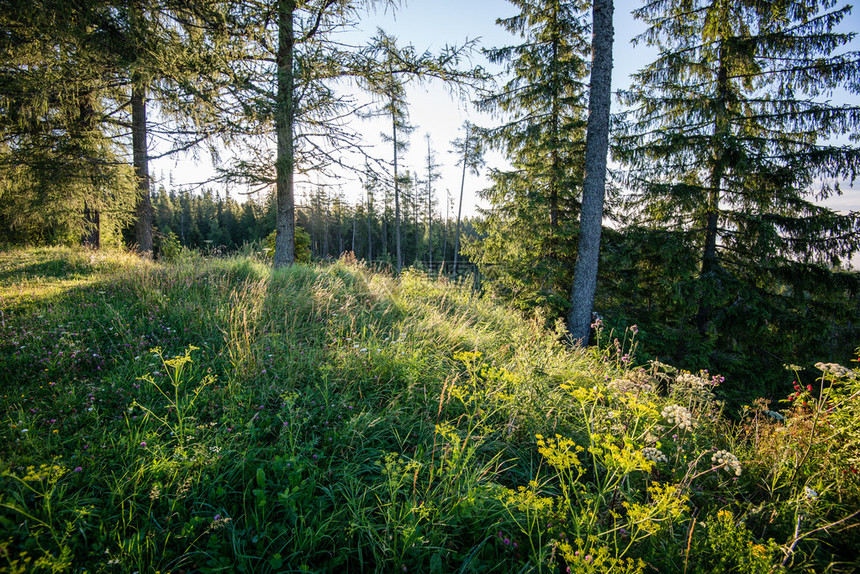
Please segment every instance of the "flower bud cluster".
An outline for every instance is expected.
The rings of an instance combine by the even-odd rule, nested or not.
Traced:
[[[740,462],[736,456],[729,452],[724,450],[718,450],[712,457],[712,463],[720,467],[723,467],[728,473],[733,473],[737,476],[740,476],[741,472],[741,466]]]
[[[657,463],[663,462],[664,463],[668,463],[668,459],[666,455],[656,448],[652,447],[646,447],[641,450],[643,456],[647,459]]]
[[[711,390],[717,383],[709,379],[685,372],[681,372],[676,378],[673,385],[673,390],[682,394],[682,396],[693,398],[693,399],[706,402],[711,400],[715,397]]]
[[[812,385],[808,385],[804,388],[795,381],[794,380],[793,387],[795,392],[787,396],[789,401],[794,401],[797,399],[801,399],[798,403],[802,403],[802,406],[807,406],[808,400],[811,398],[810,393],[812,393],[813,389]]]
[[[692,415],[688,409],[679,405],[667,405],[661,412],[662,416],[665,417],[670,424],[677,425],[682,430],[688,430],[693,428],[694,424],[692,419]]]

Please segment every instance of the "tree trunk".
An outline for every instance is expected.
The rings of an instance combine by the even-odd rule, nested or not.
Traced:
[[[602,221],[609,134],[609,122],[611,99],[611,80],[613,37],[613,14],[614,8],[612,0],[595,0],[593,6],[593,45],[585,160],[585,172],[580,220],[580,235],[567,326],[573,341],[583,346],[587,345],[589,338],[597,276]]]
[[[294,149],[293,142],[294,100],[293,49],[295,41],[293,23],[296,0],[279,0],[278,5],[277,94],[275,116],[277,146],[276,171],[276,200],[277,204],[275,249],[273,263],[276,268],[293,264],[295,259]]]
[[[727,49],[724,42],[720,47],[717,80],[717,98],[715,104],[715,112],[711,176],[708,197],[708,201],[705,222],[705,237],[700,277],[702,279],[712,276],[718,266],[717,251],[719,204],[721,187],[725,172],[725,145],[722,140],[728,132],[727,110],[726,106],[728,94],[728,72],[725,62],[727,56]],[[711,306],[703,296],[699,302],[699,307],[696,318],[697,330],[704,335],[712,311]]]
[[[419,194],[420,195],[417,176],[413,180],[412,190],[414,226],[413,224],[415,246],[414,263],[417,264],[420,260],[419,220],[420,200]]]
[[[460,242],[460,231],[462,207],[466,172],[469,154],[468,148],[469,142],[469,126],[467,125],[465,140],[463,162],[463,168],[461,178],[461,187],[459,197],[459,202],[457,215],[456,234],[456,246],[454,252],[453,274],[456,276],[458,263]]]
[[[329,234],[329,205],[328,198],[326,197],[324,206],[323,215],[323,257],[327,259],[330,255]]]
[[[551,148],[552,173],[550,181],[550,257],[556,258],[557,231],[559,224],[559,166],[560,162],[559,153],[560,136],[559,131],[560,113],[560,96],[556,87],[552,92],[551,119],[551,140],[553,144]],[[561,82],[558,77],[558,49],[560,40],[557,31],[554,31],[552,41],[553,82],[556,86],[560,86]],[[554,12],[553,21],[557,21],[558,15]],[[557,5],[552,6],[557,10]]]
[[[396,119],[394,98],[392,97],[391,103],[392,115],[392,134],[394,154],[393,161],[394,192],[395,206],[395,234],[397,265],[397,271],[398,275],[402,272],[403,260],[401,236],[401,223],[400,200],[398,172],[397,126]]]
[[[384,206],[385,211],[383,212],[382,221],[382,231],[381,235],[382,243],[382,257],[387,258],[389,254],[388,251],[388,225],[387,210],[387,206]]]
[[[373,260],[372,243],[372,193],[368,189],[367,198],[367,238],[368,242],[367,251],[367,260],[369,264]]]
[[[147,136],[146,91],[141,78],[136,75],[132,82],[131,106],[132,110],[132,140],[133,164],[138,186],[138,193],[135,210],[135,238],[136,246],[142,256],[146,258],[152,258],[153,242],[152,217],[152,210],[150,192],[150,181],[148,169]]]
[[[96,250],[100,249],[100,212],[98,208],[98,199],[94,204],[86,199],[84,210],[84,225],[85,231],[82,240],[83,245]],[[97,128],[93,101],[94,97],[91,91],[80,94],[79,112],[80,128],[88,139]],[[95,177],[91,176],[90,183],[94,193],[100,186]]]
[[[446,211],[443,230],[444,230],[443,234],[442,251],[441,259],[443,266],[446,261],[447,256],[448,240],[448,234],[450,211],[451,202],[450,191],[446,187]]]
[[[310,236],[310,243],[311,253],[313,257],[318,256],[318,248],[319,244],[318,235],[316,231],[316,226],[317,216],[315,212],[316,210],[316,203],[312,193],[305,197],[307,220],[307,230]]]
[[[382,246],[382,257],[387,258],[389,254],[388,245],[388,218],[389,198],[387,188],[383,195],[383,207],[381,224],[382,226],[381,234]]]
[[[432,254],[433,249],[432,244],[432,169],[430,139],[428,133],[427,142],[428,177],[427,184],[427,211],[428,217],[427,224],[428,246],[428,271],[432,273],[432,267],[433,263]]]
[[[343,223],[343,217],[342,208],[340,203],[338,203],[338,237],[339,247],[338,256],[340,257],[344,252]]]
[[[86,233],[83,238],[83,245],[96,250],[100,249],[100,213],[98,209],[92,209],[85,205],[84,216],[86,223]]]

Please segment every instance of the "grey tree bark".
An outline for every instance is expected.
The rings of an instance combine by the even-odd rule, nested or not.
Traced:
[[[147,258],[152,258],[153,247],[152,210],[150,192],[150,180],[148,170],[147,137],[146,96],[146,90],[140,78],[134,78],[131,97],[132,117],[132,146],[133,164],[138,186],[138,195],[135,210],[135,240],[140,254]]]
[[[567,320],[568,330],[574,342],[586,346],[589,339],[597,275],[602,222],[608,149],[613,38],[613,16],[614,8],[612,0],[594,0],[593,13],[592,65],[591,72],[588,120],[586,137],[585,170],[578,251],[571,295],[571,305]]]
[[[403,262],[401,243],[401,223],[400,200],[398,172],[398,166],[397,131],[396,118],[393,111],[392,112],[392,134],[394,154],[393,163],[394,194],[395,204],[395,228],[397,267],[397,272],[398,276],[402,272]],[[394,106],[392,103],[392,110]]]
[[[295,257],[294,150],[293,136],[294,106],[293,50],[295,42],[293,18],[295,10],[295,0],[279,0],[278,5],[277,93],[275,119],[277,144],[276,173],[276,197],[277,209],[275,250],[273,260],[274,267],[284,267],[294,263]]]

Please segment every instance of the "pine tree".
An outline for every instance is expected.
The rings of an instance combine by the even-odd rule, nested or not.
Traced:
[[[244,38],[246,43],[233,68],[232,87],[221,99],[224,108],[230,110],[230,118],[225,123],[225,138],[240,138],[247,153],[222,171],[224,180],[251,184],[261,189],[275,183],[277,202],[277,235],[274,262],[275,266],[290,265],[294,259],[295,199],[295,177],[298,172],[323,171],[333,165],[344,166],[343,153],[361,148],[361,136],[343,121],[357,111],[352,97],[338,89],[339,85],[359,83],[376,95],[384,94],[384,77],[403,74],[420,75],[427,72],[412,60],[399,61],[390,71],[379,63],[386,60],[386,48],[376,39],[366,48],[350,47],[334,36],[352,24],[361,8],[375,3],[355,0],[279,0],[273,3],[256,0],[244,0],[233,5],[229,18],[237,38]],[[445,49],[436,62],[455,67],[466,48]],[[275,135],[276,151],[272,158],[268,139]],[[462,77],[473,77],[475,73],[463,72]],[[458,72],[451,72],[451,78],[459,78]]]
[[[414,251],[413,263],[417,266],[419,264],[421,252],[420,245],[420,214],[423,210],[422,207],[423,203],[421,200],[421,182],[417,173],[413,174],[404,190],[406,202],[412,206],[413,212],[413,221]]]
[[[483,98],[480,108],[500,114],[505,122],[501,127],[481,131],[489,143],[505,152],[513,166],[513,171],[491,171],[492,187],[481,193],[493,206],[485,214],[482,240],[472,243],[467,252],[482,268],[486,276],[495,279],[496,288],[521,306],[551,304],[560,315],[567,305],[571,282],[572,258],[575,251],[575,219],[578,214],[583,167],[585,112],[586,108],[584,78],[587,72],[585,57],[590,51],[581,3],[563,0],[512,0],[521,11],[517,16],[497,21],[505,29],[523,38],[522,44],[487,51],[490,61],[504,65],[512,77],[499,93]]]
[[[296,230],[294,188],[295,156],[295,121],[297,114],[296,88],[294,64],[296,37],[295,23],[297,4],[296,0],[278,0],[276,4],[277,30],[277,42],[275,78],[274,117],[276,146],[275,177],[277,214],[276,227],[276,239],[273,262],[276,267],[292,264],[295,260],[295,234]],[[326,6],[315,6],[310,9],[316,12],[317,17],[316,22],[320,22],[326,13]],[[317,33],[311,29],[304,33],[309,38]]]
[[[131,130],[132,161],[138,188],[133,230],[135,247],[145,257],[151,257],[153,240],[151,194],[152,184],[149,171],[153,138],[168,142],[170,148],[158,157],[188,150],[218,130],[217,111],[211,99],[211,93],[220,88],[227,68],[225,57],[235,52],[227,43],[229,37],[220,2],[213,0],[196,0],[180,3],[157,0],[135,0],[127,3],[105,0],[91,4],[92,32],[88,33],[88,44],[100,52],[109,63],[103,76],[116,86],[126,88],[125,102],[118,96],[120,109],[128,107],[130,118],[120,121]],[[161,121],[152,122],[153,107]]]
[[[442,253],[441,258],[443,265],[448,261],[447,257],[448,253],[449,245],[450,213],[453,203],[453,199],[451,195],[450,190],[446,188],[445,201],[445,215],[443,225]]]
[[[383,98],[383,107],[381,111],[391,121],[391,135],[383,134],[383,140],[392,143],[392,178],[394,202],[394,222],[396,269],[398,274],[402,271],[404,260],[402,240],[401,209],[401,189],[404,179],[399,172],[399,158],[408,148],[408,136],[415,128],[408,120],[408,104],[406,99],[405,80],[396,74],[397,61],[402,57],[394,39],[380,32],[376,41],[376,49],[382,54],[376,57],[381,63],[385,73],[377,77],[370,76],[370,91]]]
[[[273,263],[277,268],[295,262],[296,207],[295,198],[295,175],[325,168],[335,162],[333,151],[358,144],[355,134],[343,128],[339,120],[350,111],[350,101],[333,89],[337,80],[350,76],[356,67],[357,50],[347,50],[332,37],[333,33],[348,26],[357,13],[358,3],[351,0],[279,0],[274,2],[244,0],[231,4],[225,17],[232,34],[228,45],[233,51],[228,79],[212,97],[221,112],[220,134],[225,144],[242,152],[220,167],[219,179],[226,183],[248,185],[255,191],[275,187],[274,199],[276,236]]]
[[[174,224],[175,208],[172,199],[164,187],[160,186],[155,196],[153,213],[154,223],[160,234],[166,234],[174,232]]]
[[[3,12],[17,31],[27,30],[26,36],[41,46],[41,54],[50,56],[40,62],[31,59],[14,75],[27,78],[31,86],[35,69],[53,76],[41,91],[47,100],[31,102],[52,110],[49,125],[57,126],[57,113],[61,108],[78,110],[84,130],[68,134],[87,162],[101,174],[117,174],[121,160],[111,137],[130,145],[137,190],[134,220],[136,242],[143,255],[150,256],[152,249],[151,183],[148,171],[150,129],[147,116],[147,101],[152,94],[158,101],[159,114],[171,121],[154,126],[156,134],[170,141],[172,151],[188,149],[203,137],[196,131],[211,108],[199,97],[204,75],[212,73],[220,45],[216,40],[223,31],[215,0],[195,0],[182,3],[142,0],[131,2],[58,0],[50,2],[39,0],[35,2],[20,3]],[[40,143],[44,152],[56,157],[69,155],[64,142],[53,140]],[[89,183],[95,194],[107,192],[121,197],[120,188],[104,191],[104,178],[94,177]],[[93,204],[82,208],[88,217],[98,214],[101,208]],[[20,56],[20,42],[17,38],[16,57]],[[72,188],[51,183],[71,193]],[[56,170],[72,174],[72,169]]]
[[[698,255],[699,274],[692,286],[683,286],[696,308],[690,318],[700,334],[719,339],[722,350],[768,346],[773,354],[802,339],[809,344],[829,332],[826,294],[839,278],[829,267],[860,249],[860,215],[837,213],[815,202],[839,192],[839,180],[852,179],[860,166],[860,150],[833,142],[835,137],[856,132],[860,123],[860,107],[829,103],[830,96],[840,87],[856,91],[860,74],[860,57],[844,49],[853,35],[834,30],[851,10],[828,0],[797,0],[765,3],[748,0],[688,0],[678,2],[660,1],[648,3],[634,13],[649,26],[638,40],[661,50],[658,59],[637,74],[633,87],[624,98],[633,109],[627,129],[617,142],[618,155],[629,167],[629,185],[635,192],[628,204],[639,225],[664,231]]]
[[[379,187],[379,175],[366,166],[365,171],[364,183],[366,212],[367,250],[366,258],[368,262],[372,262],[374,257],[373,244],[373,234],[374,208],[373,202],[375,193]]]

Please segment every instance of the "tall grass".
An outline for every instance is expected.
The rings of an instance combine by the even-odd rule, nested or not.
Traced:
[[[566,347],[560,328],[554,332],[474,294],[466,287],[409,271],[397,279],[345,260],[326,266],[299,265],[276,271],[250,257],[207,259],[187,253],[171,264],[146,263],[121,253],[44,249],[0,253],[0,486],[0,569],[13,571],[218,572],[412,571],[425,572],[767,572],[778,570],[848,572],[858,567],[858,464],[860,372],[822,363],[816,386],[800,386],[798,375],[787,370],[785,405],[751,404],[738,422],[728,422],[713,394],[721,378],[707,373],[685,373],[658,363],[634,369],[635,327],[619,338],[601,332],[601,346],[584,350]]]

